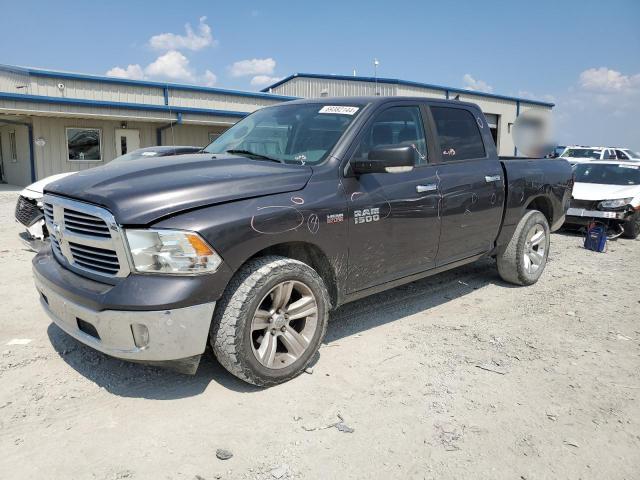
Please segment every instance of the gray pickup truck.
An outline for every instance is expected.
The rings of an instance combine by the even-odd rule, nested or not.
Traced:
[[[499,159],[482,111],[474,104],[421,98],[377,97],[293,101],[257,110],[231,128],[197,155],[108,165],[51,183],[45,188],[44,211],[52,245],[33,260],[34,277],[43,308],[63,331],[97,350],[122,359],[171,365],[193,374],[208,343],[221,364],[234,375],[255,385],[274,385],[295,377],[307,366],[323,340],[331,310],[347,302],[486,257],[496,257],[499,274],[505,281],[520,285],[534,284],[543,273],[550,246],[550,233],[562,224],[573,186],[572,170],[564,159]]]

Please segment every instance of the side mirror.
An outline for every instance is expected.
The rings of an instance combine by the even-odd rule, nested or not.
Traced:
[[[411,171],[413,169],[415,160],[415,150],[410,146],[390,146],[371,150],[368,155],[368,160],[357,160],[351,163],[354,174],[376,173],[398,173]]]

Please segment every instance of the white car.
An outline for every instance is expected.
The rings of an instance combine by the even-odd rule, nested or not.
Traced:
[[[640,233],[640,163],[633,161],[591,161],[587,163],[581,163],[574,166],[575,182],[569,210],[567,211],[565,223],[571,225],[587,225],[594,221],[602,222],[614,231],[614,235],[620,234],[624,237],[635,239]]]
[[[77,172],[67,172],[50,176],[40,180],[26,187],[21,192],[16,205],[15,217],[18,222],[25,226],[25,230],[19,234],[24,243],[31,249],[37,252],[46,245],[48,234],[45,226],[42,200],[44,195],[43,190],[47,184],[73,174]],[[114,159],[111,163],[118,163],[127,161],[169,156],[199,153],[203,147],[189,146],[158,146],[138,149]]]
[[[618,158],[614,149],[612,148],[602,147],[569,146],[568,145],[560,156],[560,158],[566,159],[570,164],[575,165],[581,163],[590,162],[596,160],[615,160]]]
[[[44,240],[48,235],[45,228],[43,212],[43,191],[45,186],[50,183],[76,173],[77,172],[66,172],[47,177],[36,182],[24,188],[19,195],[15,210],[15,219],[25,227],[25,231],[20,233],[20,237],[30,249],[37,251],[44,246]]]

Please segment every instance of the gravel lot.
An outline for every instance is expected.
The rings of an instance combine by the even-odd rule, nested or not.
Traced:
[[[1,329],[0,334],[0,473],[1,479],[288,479],[414,478],[419,479],[636,479],[640,477],[640,241],[619,240],[611,243],[605,255],[581,249],[581,237],[562,233],[553,235],[549,265],[538,285],[517,289],[500,281],[493,261],[488,260],[346,305],[333,315],[326,340],[311,371],[284,385],[265,390],[246,385],[225,372],[208,351],[196,376],[191,377],[112,359],[86,348],[55,327],[41,310],[31,278],[31,257],[16,237],[21,227],[12,220],[17,193],[0,192]],[[228,449],[234,456],[224,461],[215,457],[217,449]],[[14,339],[30,339],[28,344],[11,344]]]

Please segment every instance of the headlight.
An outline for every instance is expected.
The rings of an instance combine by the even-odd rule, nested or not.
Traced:
[[[629,198],[618,199],[610,200],[606,200],[599,203],[598,208],[606,209],[610,209],[623,207],[630,203],[633,198],[631,197]]]
[[[221,257],[196,233],[178,230],[144,229],[137,230],[127,229],[126,234],[133,263],[136,271],[146,273],[181,274],[188,274],[207,273],[216,271],[222,261]]]

